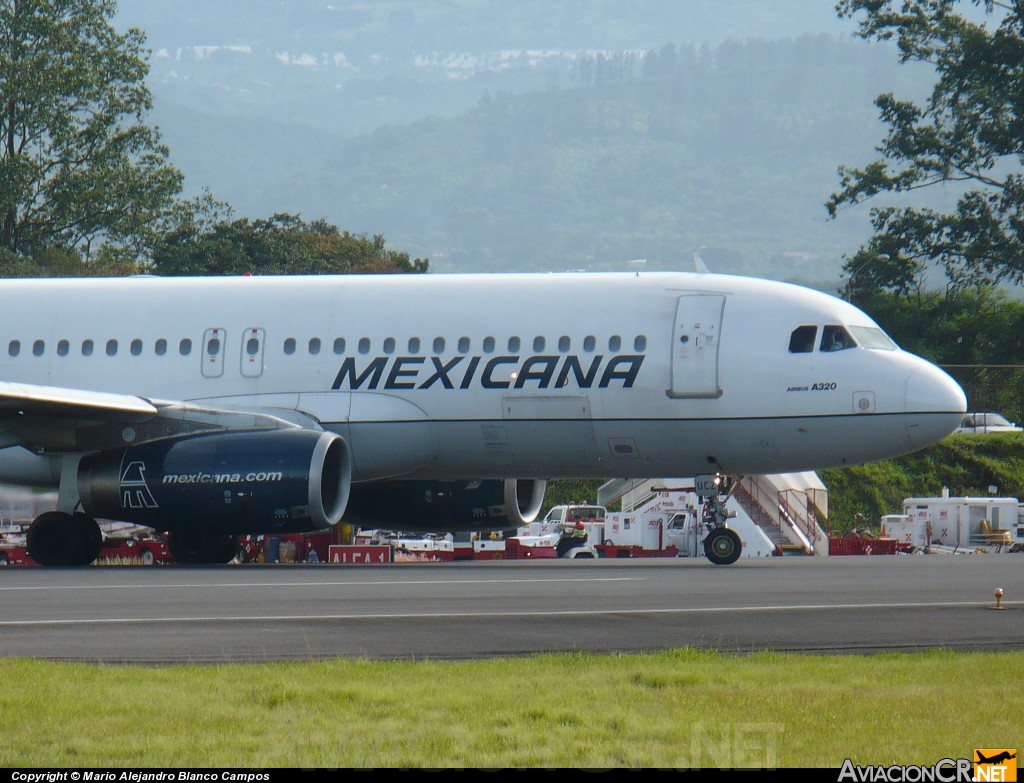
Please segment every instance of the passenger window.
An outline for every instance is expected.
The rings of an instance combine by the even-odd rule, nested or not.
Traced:
[[[609,350],[613,352],[618,352],[621,347],[621,337],[616,335],[609,338]]]
[[[639,335],[635,337],[634,344],[634,350],[639,353],[646,350],[647,340],[644,335]]]
[[[81,351],[83,356],[91,356],[93,352],[94,348],[94,344],[91,339],[83,340],[82,347]]]
[[[63,339],[58,342],[57,348],[57,352],[59,356],[66,356],[69,352],[69,340]]]
[[[118,341],[115,339],[109,339],[106,344],[106,354],[109,356],[116,356],[118,349]]]
[[[384,339],[383,348],[385,354],[390,354],[394,353],[396,344],[395,339],[390,337]]]
[[[283,346],[284,353],[287,355],[292,355],[295,353],[296,345],[296,340],[290,337],[285,339]]]
[[[521,342],[519,336],[514,336],[509,338],[508,343],[508,351],[511,353],[518,353],[520,349]]]
[[[567,353],[571,348],[571,341],[570,337],[566,336],[561,336],[559,339],[558,348],[561,353]]]
[[[856,343],[844,327],[836,325],[826,325],[823,329],[820,350],[826,352],[831,352],[844,350],[856,347]]]
[[[589,335],[584,338],[584,351],[590,353],[594,352],[596,345],[596,339],[593,335]]]
[[[370,350],[370,339],[365,337],[359,339],[358,346],[358,350],[360,354],[367,354]]]
[[[43,355],[45,350],[45,345],[44,341],[40,340],[36,340],[33,344],[33,356],[39,357]]]
[[[436,354],[442,354],[445,349],[445,342],[444,338],[440,337],[436,337],[433,342],[433,352]]]
[[[545,350],[545,338],[542,336],[536,336],[533,342],[533,348],[534,352],[539,353]]]
[[[260,343],[259,339],[256,337],[249,337],[246,343],[246,352],[249,357],[254,357],[259,353]]]
[[[813,325],[803,325],[796,328],[791,334],[789,346],[789,352],[794,353],[804,353],[813,352],[817,334],[817,326]]]
[[[221,345],[219,339],[215,337],[208,340],[207,347],[207,352],[210,357],[215,356],[219,354]]]
[[[308,347],[309,353],[312,355],[318,355],[321,349],[321,339],[314,337],[309,340]]]
[[[415,355],[419,353],[421,347],[421,343],[420,338],[416,337],[411,337],[408,342],[408,352]]]
[[[489,354],[494,352],[495,348],[495,339],[489,336],[484,338],[483,343],[483,352]]]
[[[191,339],[187,338],[183,338],[179,344],[179,352],[181,356],[186,356],[190,355],[192,348],[192,343]]]
[[[167,348],[167,342],[165,338],[160,338],[156,340],[154,347],[154,351],[156,355],[161,356],[165,355]]]
[[[460,337],[458,343],[458,347],[459,353],[465,354],[469,352],[470,348],[470,339],[467,337]]]
[[[10,356],[15,357],[19,355],[20,351],[20,341],[16,340],[10,341],[8,351]]]
[[[334,339],[333,346],[333,350],[336,355],[344,354],[345,348],[346,343],[344,338],[339,337]]]
[[[130,351],[131,355],[135,356],[139,356],[142,352],[143,347],[141,339],[136,338],[131,341],[130,346]]]

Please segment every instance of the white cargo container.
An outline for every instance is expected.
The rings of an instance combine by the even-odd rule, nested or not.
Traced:
[[[922,497],[904,499],[904,514],[920,525],[924,526],[930,545],[969,549],[997,547],[1013,544],[1020,504],[1017,498],[979,497]]]
[[[919,517],[903,514],[899,515],[884,515],[881,520],[881,532],[880,537],[884,539],[896,539],[900,548],[913,547],[919,549],[924,549],[930,545],[930,534],[927,520],[923,515]]]

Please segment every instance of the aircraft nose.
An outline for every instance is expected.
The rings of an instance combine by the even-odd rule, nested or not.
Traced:
[[[906,380],[906,409],[908,416],[908,433],[912,444],[918,449],[932,445],[957,429],[967,408],[966,395],[957,382],[941,369],[921,359],[920,364]]]

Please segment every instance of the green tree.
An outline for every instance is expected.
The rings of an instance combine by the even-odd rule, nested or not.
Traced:
[[[1024,365],[1024,303],[1010,299],[1001,288],[970,288],[949,293],[923,292],[920,296],[905,297],[884,290],[864,295],[857,303],[869,313],[901,347],[941,365]]]
[[[840,188],[825,204],[833,219],[842,205],[855,205],[883,193],[902,194],[949,184],[963,191],[954,210],[945,213],[934,208],[886,205],[871,209],[873,236],[859,254],[845,264],[847,277],[873,281],[894,290],[908,290],[924,268],[943,268],[954,286],[1003,280],[1024,281],[1024,112],[1024,2],[1004,0],[839,0],[836,10],[841,17],[859,17],[859,34],[862,38],[896,42],[901,62],[927,63],[935,69],[936,83],[923,105],[886,93],[875,99],[888,134],[878,148],[882,158],[862,168],[840,167]]]
[[[1017,421],[1024,421],[1024,303],[1009,298],[1003,289],[995,287],[967,287],[949,292],[919,291],[915,296],[905,296],[894,291],[858,289],[854,298],[857,304],[872,316],[901,347],[924,357],[945,368],[965,389],[970,409],[999,411]]]
[[[206,196],[178,205],[170,218],[170,226],[155,246],[152,256],[152,269],[158,274],[168,276],[195,275],[276,274],[421,273],[428,272],[429,260],[409,258],[409,254],[388,249],[382,236],[366,237],[352,234],[322,220],[306,222],[296,215],[280,213],[266,219],[230,219],[230,209]]]
[[[169,206],[182,187],[182,174],[169,164],[157,130],[144,124],[144,115],[151,107],[151,96],[144,82],[148,73],[143,32],[133,28],[121,35],[110,25],[117,8],[115,0],[0,0],[0,247],[9,252],[0,259],[10,261],[12,256],[35,257],[54,249],[89,260],[104,251],[116,267],[141,250],[155,217]]]

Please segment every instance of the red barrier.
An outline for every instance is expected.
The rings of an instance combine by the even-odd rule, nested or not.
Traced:
[[[829,538],[829,554],[834,556],[849,555],[897,555],[898,539],[876,539],[852,538]]]

